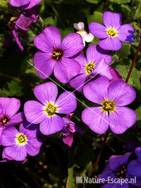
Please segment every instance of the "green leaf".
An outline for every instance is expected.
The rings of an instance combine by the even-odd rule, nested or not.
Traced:
[[[141,18],[141,0],[139,0],[138,3],[138,4],[135,14],[135,18],[137,19]]]
[[[69,167],[71,168],[68,168],[68,176],[67,181],[66,188],[74,188],[75,186],[74,174],[73,169],[74,171],[73,167]]]
[[[93,21],[97,22],[102,23],[102,18],[103,14],[102,13],[98,11],[94,11],[92,15],[88,17],[88,22],[92,22]]]
[[[6,0],[0,0],[0,8],[7,8],[7,6],[8,4]]]
[[[110,2],[119,4],[123,4],[130,3],[131,0],[110,0]]]
[[[129,80],[129,84],[130,84],[134,87],[139,90],[141,90],[141,84],[140,80],[141,76],[141,72],[135,68],[134,68],[131,75]],[[129,68],[129,65],[117,65],[116,68],[119,72],[123,79],[125,80],[127,76]]]
[[[86,2],[94,4],[98,4],[101,0],[86,0]]]

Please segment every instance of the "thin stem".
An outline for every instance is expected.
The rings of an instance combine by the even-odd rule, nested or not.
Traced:
[[[106,133],[102,142],[102,146],[98,155],[97,156],[96,160],[93,164],[93,174],[96,172],[97,168],[98,165],[102,155],[103,151],[104,148],[107,142],[107,139],[109,134],[107,132],[107,135]]]
[[[129,80],[132,72],[135,66],[136,66],[136,62],[138,58],[139,53],[141,49],[141,34],[140,32],[139,40],[139,44],[137,48],[134,56],[129,70],[127,75],[126,82],[128,83]]]

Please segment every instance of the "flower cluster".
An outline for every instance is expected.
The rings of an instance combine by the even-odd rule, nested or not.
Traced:
[[[112,188],[114,187],[119,188],[123,187],[124,188],[131,188],[140,187],[141,177],[140,169],[141,167],[141,148],[139,147],[138,146],[135,150],[135,154],[130,152],[123,155],[112,155],[109,160],[107,165],[102,173],[102,174],[99,175],[100,178],[108,179],[110,177],[109,183],[104,184],[102,187],[103,188]],[[120,181],[121,180],[123,181]]]
[[[103,15],[103,25],[94,22],[89,24],[89,29],[91,33],[87,33],[84,29],[84,25],[79,23],[74,25],[78,31],[75,33],[69,33],[62,39],[60,29],[54,26],[48,26],[38,35],[34,39],[34,46],[38,49],[33,58],[33,65],[39,77],[44,80],[49,78],[53,75],[61,83],[66,84],[75,89],[71,92],[66,90],[61,86],[65,91],[61,93],[56,83],[47,81],[34,87],[33,92],[36,99],[32,100],[26,101],[24,105],[24,109],[22,113],[18,112],[20,105],[20,100],[13,98],[0,98],[0,142],[3,147],[2,159],[24,161],[28,155],[33,156],[39,153],[41,145],[39,138],[39,133],[48,136],[62,131],[62,141],[70,147],[73,145],[74,133],[77,132],[77,124],[71,120],[78,106],[77,101],[86,107],[81,114],[82,121],[94,132],[98,134],[104,134],[109,128],[115,134],[122,134],[129,128],[133,126],[136,121],[136,115],[134,111],[127,106],[135,100],[136,96],[135,90],[123,80],[117,71],[111,66],[112,62],[112,51],[116,51],[121,48],[123,42],[132,42],[134,35],[134,30],[130,24],[121,25],[121,17],[119,13],[105,12]],[[36,10],[35,8],[40,2],[40,0],[26,0],[22,1],[14,0],[9,0],[10,4],[15,7],[21,8],[23,12],[16,21],[13,33],[21,49],[21,44],[17,35],[18,30],[28,31],[31,24],[37,20],[38,15],[34,14]],[[76,97],[75,92],[80,92],[87,99],[92,102],[93,107],[90,107],[85,103]],[[98,44],[84,45],[84,40],[89,42],[95,37],[100,39]],[[28,129],[33,123],[35,130]],[[86,34],[90,36],[91,40],[86,40]],[[81,34],[85,32],[85,37]],[[130,157],[125,155],[124,158]],[[53,81],[55,80],[51,77]]]
[[[12,6],[16,8],[20,8],[21,9],[21,13],[17,17],[11,18],[12,26],[12,34],[17,44],[21,51],[25,50],[20,40],[19,33],[26,33],[29,29],[33,23],[37,22],[38,18],[38,14],[36,9],[37,5],[42,1],[40,0],[27,0],[21,1],[13,0],[9,0],[9,4]],[[14,21],[14,25],[13,23]]]

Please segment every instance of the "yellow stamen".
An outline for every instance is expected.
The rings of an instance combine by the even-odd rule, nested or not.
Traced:
[[[106,33],[111,37],[117,37],[118,36],[118,32],[116,28],[112,27],[108,27],[106,30]]]
[[[58,111],[58,107],[52,102],[48,102],[45,106],[43,110],[48,116],[49,117],[51,117],[55,115]]]
[[[115,110],[115,105],[114,101],[109,100],[105,99],[106,100],[102,101],[101,105],[102,103],[102,107],[101,107],[103,112],[109,112],[107,113],[112,112],[116,111]]]
[[[90,62],[85,65],[85,69],[86,75],[89,75],[87,76],[91,75],[91,74],[95,67],[95,63],[94,62]]]
[[[18,133],[16,136],[15,140],[17,145],[22,146],[26,145],[28,141],[28,139],[26,135],[22,133]]]

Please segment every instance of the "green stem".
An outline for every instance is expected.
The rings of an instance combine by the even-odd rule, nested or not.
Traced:
[[[129,80],[133,70],[136,65],[136,61],[137,61],[139,53],[141,50],[141,34],[140,32],[139,40],[139,44],[137,48],[134,56],[130,67],[126,78],[126,79],[127,84]]]

